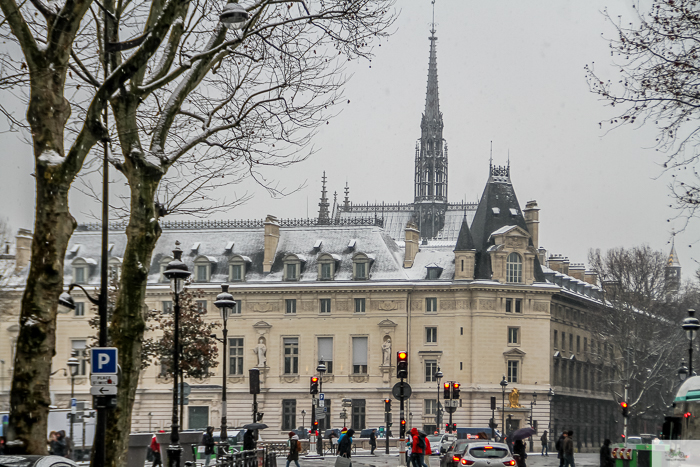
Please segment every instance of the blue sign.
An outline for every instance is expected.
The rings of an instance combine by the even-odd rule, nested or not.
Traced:
[[[325,399],[325,393],[320,393],[319,396],[319,400],[324,401]]]
[[[118,351],[117,348],[91,348],[91,374],[117,374]]]

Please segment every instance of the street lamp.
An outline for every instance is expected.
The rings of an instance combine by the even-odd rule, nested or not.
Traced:
[[[555,394],[552,388],[550,386],[547,396],[549,404],[549,410],[548,427],[549,431],[548,444],[552,438],[552,428],[551,424],[552,410],[552,404]],[[548,449],[549,451],[549,447],[548,445]]]
[[[305,429],[305,418],[306,412],[303,408],[301,412],[302,418],[302,429]]]
[[[533,413],[534,405],[536,405],[537,395],[537,393],[533,393],[532,400],[530,404],[530,427],[534,427],[534,417]],[[533,443],[534,441],[532,437],[530,437],[530,451],[533,451]]]
[[[233,297],[228,291],[229,284],[221,284],[222,292],[218,295],[214,304],[219,309],[223,324],[223,337],[222,341],[223,345],[223,374],[222,397],[222,411],[219,450],[219,457],[224,457],[228,450],[227,419],[227,375],[226,371],[227,361],[227,321],[229,317],[235,309],[237,305]]]
[[[437,382],[437,388],[436,411],[436,424],[438,433],[441,433],[440,406],[440,388],[441,390],[440,380],[442,379],[443,375],[439,366],[438,365],[435,375]]]
[[[171,443],[167,449],[170,467],[179,467],[182,449],[179,443],[178,408],[178,404],[179,400],[178,395],[179,355],[179,324],[180,312],[179,295],[184,289],[185,282],[191,274],[188,270],[187,266],[181,261],[182,251],[179,247],[179,241],[176,241],[176,247],[173,251],[174,258],[167,266],[163,274],[170,282],[171,289],[174,295],[174,305],[173,309],[174,317],[173,351],[173,397]]]
[[[689,350],[688,374],[691,378],[694,375],[693,368],[692,351],[693,353],[693,340],[697,333],[700,328],[700,321],[694,317],[695,311],[694,309],[688,309],[688,317],[683,320],[682,328],[685,330],[689,341]]]
[[[323,383],[323,376],[327,369],[324,361],[322,356],[317,367],[317,371],[320,375],[319,380],[319,393],[323,393],[322,385]],[[320,433],[320,423],[319,425],[319,433],[316,434],[317,442],[317,454],[321,457],[323,454],[323,448],[322,444],[324,439]]]
[[[249,13],[240,4],[230,1],[223,9],[219,17],[221,22],[228,28],[241,29],[244,27],[249,18]]]
[[[501,426],[503,431],[501,438],[502,439],[506,432],[505,427],[505,395],[506,387],[508,386],[508,382],[504,374],[503,377],[500,383],[500,384],[502,388],[502,422]]]
[[[70,405],[71,409],[70,418],[70,429],[69,429],[71,444],[74,439],[74,422],[76,409],[74,405],[74,383],[75,377],[78,373],[80,363],[74,354],[68,359],[67,364],[69,369],[71,381],[71,400]],[[73,456],[73,452],[71,450],[71,456]]]
[[[681,362],[681,366],[678,370],[678,375],[681,382],[685,381],[688,377],[689,371],[685,363],[685,359],[683,358]]]

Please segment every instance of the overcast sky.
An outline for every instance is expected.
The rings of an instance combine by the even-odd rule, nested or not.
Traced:
[[[613,31],[601,12],[607,5],[613,18],[621,14],[625,22],[633,18],[632,0],[538,0],[530,3],[519,0],[436,0],[435,9],[440,104],[444,120],[444,134],[449,150],[449,201],[477,201],[487,180],[491,140],[495,165],[505,165],[510,152],[511,176],[521,207],[534,198],[540,206],[540,244],[551,253],[565,254],[573,262],[586,262],[588,249],[645,244],[669,252],[672,227],[680,228],[684,222],[675,219],[667,186],[671,177],[661,173],[659,154],[653,150],[655,128],[622,128],[607,134],[597,123],[613,114],[588,88],[583,67],[594,62],[596,71],[606,77],[615,76],[608,44],[601,35],[612,37]],[[351,103],[319,133],[314,144],[319,151],[310,159],[291,168],[266,173],[290,188],[306,181],[306,189],[277,201],[253,185],[235,187],[238,194],[246,189],[257,194],[252,201],[230,212],[228,218],[263,218],[267,213],[285,218],[317,216],[322,170],[327,172],[329,192],[337,191],[340,201],[346,180],[349,184],[351,202],[412,202],[414,150],[425,100],[431,14],[431,0],[397,0],[401,11],[394,36],[376,48],[374,61],[349,64],[348,71],[354,73],[344,92]],[[1,215],[8,218],[13,229],[32,226],[34,181],[31,148],[13,134],[0,134],[0,142],[5,149],[0,177]],[[685,278],[698,268],[698,253],[699,223],[676,236],[676,245]],[[71,210],[79,221],[89,220],[85,213],[94,208],[74,193]]]

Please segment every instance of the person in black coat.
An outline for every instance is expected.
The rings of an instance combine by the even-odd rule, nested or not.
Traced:
[[[521,439],[514,441],[513,452],[516,457],[517,465],[519,467],[526,467],[526,460],[527,456],[525,444]]]
[[[610,449],[611,439],[605,439],[603,444],[600,450],[600,467],[614,467],[614,461],[611,454],[611,447]]]
[[[243,446],[244,450],[255,450],[256,448],[256,443],[254,431],[251,429],[247,429],[247,430],[244,435],[243,442]]]
[[[369,442],[371,447],[371,455],[372,453],[373,455],[377,445],[376,440],[376,431],[377,430],[373,429],[370,434]]]
[[[204,465],[207,467],[211,461],[211,457],[215,452],[215,442],[213,437],[213,433],[214,427],[208,426],[206,431],[202,438],[202,443],[205,447],[205,461]]]
[[[338,455],[341,456],[350,458],[352,451],[352,436],[354,433],[354,429],[348,429],[346,433],[339,442],[338,447]]]

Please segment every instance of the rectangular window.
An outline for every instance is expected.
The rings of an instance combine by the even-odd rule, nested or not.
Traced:
[[[436,268],[429,268],[428,271],[427,275],[427,279],[431,280],[438,279],[440,275],[440,269]]]
[[[352,337],[353,353],[353,374],[367,374],[367,344],[368,342],[367,337]]]
[[[291,430],[296,428],[296,399],[287,399],[282,401],[282,430],[284,431]]]
[[[573,338],[574,338],[573,334],[569,333],[569,352],[573,352],[574,350]]]
[[[511,383],[518,383],[519,381],[519,375],[518,370],[519,362],[514,360],[509,360],[508,363],[508,382]]]
[[[81,284],[85,282],[85,268],[81,267],[76,267],[75,269],[74,267],[75,275],[75,282],[79,284]]]
[[[188,426],[190,430],[205,430],[209,425],[209,406],[189,406],[188,409],[189,421]]]
[[[326,374],[333,374],[333,337],[318,337],[318,359],[324,361],[326,366]]]
[[[518,313],[522,313],[522,300],[520,299],[515,299],[515,312]]]
[[[432,297],[434,298],[426,298],[426,312],[437,312],[437,298]]]
[[[508,330],[508,344],[519,344],[519,328],[517,327],[509,327]]]
[[[172,301],[162,301],[162,309],[163,313],[172,313],[173,310]]]
[[[437,343],[437,327],[426,327],[426,343]]]
[[[321,279],[324,280],[330,280],[332,277],[331,271],[332,267],[332,263],[322,263],[321,266]]]
[[[243,338],[230,338],[229,341],[229,371],[228,371],[230,375],[243,375],[243,361],[244,357]]]
[[[238,264],[236,265],[231,265],[231,281],[241,281],[242,279],[242,265]]]
[[[579,353],[580,353],[581,349],[581,341],[580,336],[576,336],[576,352]]]
[[[296,264],[286,264],[285,270],[286,272],[286,280],[296,280],[297,278],[297,273]]]
[[[355,271],[356,273],[355,278],[358,279],[366,279],[366,263],[362,262],[358,262],[356,263],[355,264]]]
[[[76,307],[74,311],[74,315],[77,316],[84,316],[85,314],[85,303],[83,302],[75,302]]]
[[[299,349],[298,338],[283,338],[284,354],[284,374],[298,374],[298,369]]]
[[[287,299],[285,300],[286,308],[286,314],[296,314],[296,299]]]
[[[553,332],[553,348],[556,349],[558,348],[558,332],[559,331],[555,330]]]
[[[438,401],[435,399],[424,399],[424,414],[427,415],[436,415],[437,413]]]
[[[361,430],[365,428],[365,399],[352,399],[352,424],[351,428],[357,431]]]
[[[234,300],[236,303],[236,305],[234,309],[232,310],[232,314],[241,314],[242,312],[242,300]]]
[[[205,265],[198,265],[196,270],[197,274],[197,279],[196,277],[197,282],[206,282],[208,281],[207,272],[208,267]]]
[[[79,363],[77,370],[76,376],[85,376],[87,373],[88,359],[86,347],[86,340],[71,340],[71,354],[78,359]]]
[[[366,299],[364,298],[356,298],[354,299],[355,309],[355,313],[365,313]]]
[[[331,299],[320,299],[320,313],[331,313]]]
[[[566,334],[567,333],[563,332],[561,334],[561,350],[564,351],[566,350]]]
[[[513,306],[512,308],[513,300],[514,299],[508,298],[506,300],[505,307],[505,311],[509,313],[513,311]]]
[[[436,382],[437,380],[435,375],[437,371],[437,360],[425,360],[424,365],[425,363],[425,382]]]
[[[200,314],[206,314],[207,312],[207,301],[205,300],[197,300],[196,302],[197,308],[197,312]]]
[[[588,353],[588,340],[585,336],[583,342],[583,347],[584,353]]]

